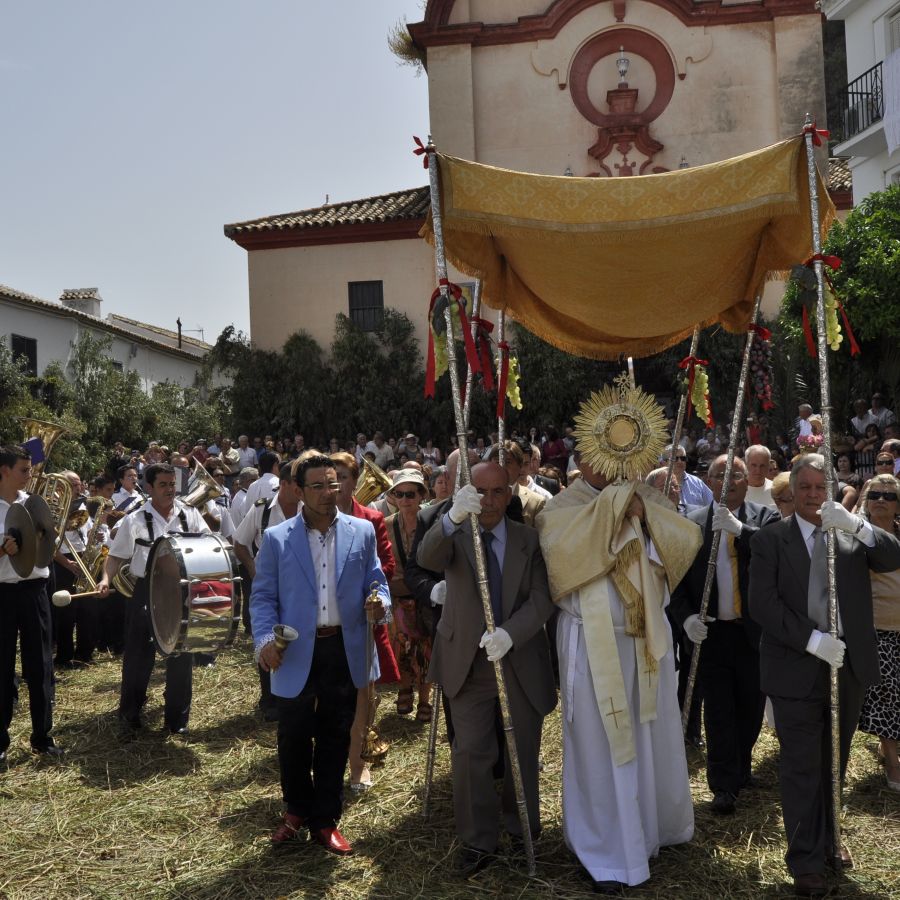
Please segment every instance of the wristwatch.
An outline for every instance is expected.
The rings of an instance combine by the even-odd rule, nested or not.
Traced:
[[[854,536],[859,534],[866,524],[866,520],[860,516],[858,525],[853,534]]]

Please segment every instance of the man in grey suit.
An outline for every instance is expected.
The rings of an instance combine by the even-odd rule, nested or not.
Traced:
[[[445,574],[447,599],[436,632],[428,678],[441,684],[450,705],[455,730],[451,755],[455,822],[461,848],[456,867],[463,876],[475,873],[490,861],[497,847],[499,820],[492,770],[500,751],[494,723],[498,696],[493,662],[502,658],[532,835],[539,834],[539,759],[542,722],[557,702],[545,624],[553,611],[546,570],[535,530],[507,519],[506,510],[511,494],[505,470],[496,463],[481,463],[472,468],[472,483],[459,489],[449,510],[434,523],[418,547],[418,565]],[[483,538],[496,631],[488,635],[478,589],[469,514],[478,514]],[[521,833],[511,776],[505,777],[502,796],[503,823],[515,842]]]
[[[825,864],[839,868],[832,844],[830,708],[830,666],[839,666],[840,774],[844,778],[852,737],[857,725],[865,688],[879,681],[879,672],[869,571],[885,572],[900,568],[900,540],[826,498],[824,457],[808,453],[795,463],[791,475],[795,515],[759,531],[751,542],[749,614],[763,627],[760,651],[760,689],[772,699],[780,751],[779,771],[784,822],[788,841],[786,860],[799,896],[822,896],[826,893]],[[836,571],[840,638],[828,634],[828,603],[823,529],[836,528]],[[851,856],[842,848],[840,865],[851,867]]]

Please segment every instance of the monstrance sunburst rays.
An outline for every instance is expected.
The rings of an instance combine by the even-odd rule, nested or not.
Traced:
[[[667,422],[662,408],[653,397],[638,388],[632,387],[626,372],[610,385],[606,385],[582,404],[576,417],[574,433],[578,450],[594,471],[602,473],[611,480],[634,480],[640,478],[657,464],[661,451],[665,448]]]

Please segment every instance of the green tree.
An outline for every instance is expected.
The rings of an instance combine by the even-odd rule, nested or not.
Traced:
[[[873,391],[881,391],[895,404],[900,397],[900,233],[900,186],[893,186],[884,191],[871,194],[851,211],[844,223],[835,222],[823,247],[825,253],[842,259],[841,268],[831,273],[837,295],[841,298],[861,349],[860,356],[850,358],[847,335],[839,352],[829,352],[829,374],[836,428],[843,428],[852,411],[854,397],[870,397]],[[778,321],[779,340],[776,345],[776,367],[792,377],[800,395],[806,391],[808,401],[818,409],[819,388],[818,363],[806,352],[801,323],[802,304],[797,286],[791,283],[786,291]],[[815,310],[810,310],[812,327],[815,336]]]

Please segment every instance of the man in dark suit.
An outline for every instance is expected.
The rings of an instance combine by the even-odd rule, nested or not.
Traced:
[[[489,862],[496,848],[499,826],[492,770],[500,751],[495,728],[497,688],[493,662],[502,659],[532,835],[539,833],[538,771],[542,722],[557,702],[544,624],[553,612],[545,567],[535,530],[509,520],[505,513],[511,497],[506,471],[496,463],[481,463],[472,468],[472,482],[458,491],[448,512],[435,522],[418,547],[418,564],[430,570],[444,572],[447,586],[445,606],[437,628],[428,678],[442,685],[450,705],[455,728],[451,757],[456,830],[462,845],[457,866],[461,874],[470,875]],[[496,628],[490,635],[485,629],[483,609],[477,585],[473,543],[469,515],[477,513],[483,536],[488,578]],[[505,779],[502,801],[505,826],[514,839],[522,837],[511,777]]]
[[[711,810],[720,814],[734,813],[736,799],[741,789],[751,783],[751,756],[762,725],[765,698],[759,687],[759,627],[749,616],[746,601],[749,595],[750,542],[760,527],[779,521],[778,513],[745,500],[748,485],[746,468],[742,459],[734,459],[726,505],[713,504],[691,510],[686,517],[704,528],[704,542],[688,573],[674,591],[670,607],[671,614],[697,647],[699,653],[698,684],[704,700],[707,752],[707,780],[714,797]],[[698,618],[713,540],[715,531],[722,532],[705,623]],[[716,498],[720,497],[727,457],[722,454],[711,464],[705,481]]]
[[[788,840],[786,858],[798,895],[822,896],[827,888],[824,875],[826,860],[836,868],[853,864],[843,847],[840,861],[836,860],[832,843],[830,707],[830,666],[839,667],[840,773],[843,778],[866,687],[879,681],[879,672],[869,571],[885,572],[900,568],[900,540],[826,499],[824,457],[808,453],[795,463],[791,475],[795,515],[762,530],[753,538],[750,571],[750,613],[763,629],[760,651],[761,688],[772,700],[780,749],[779,769],[784,823]],[[828,603],[823,529],[835,528],[839,639],[828,634]]]

